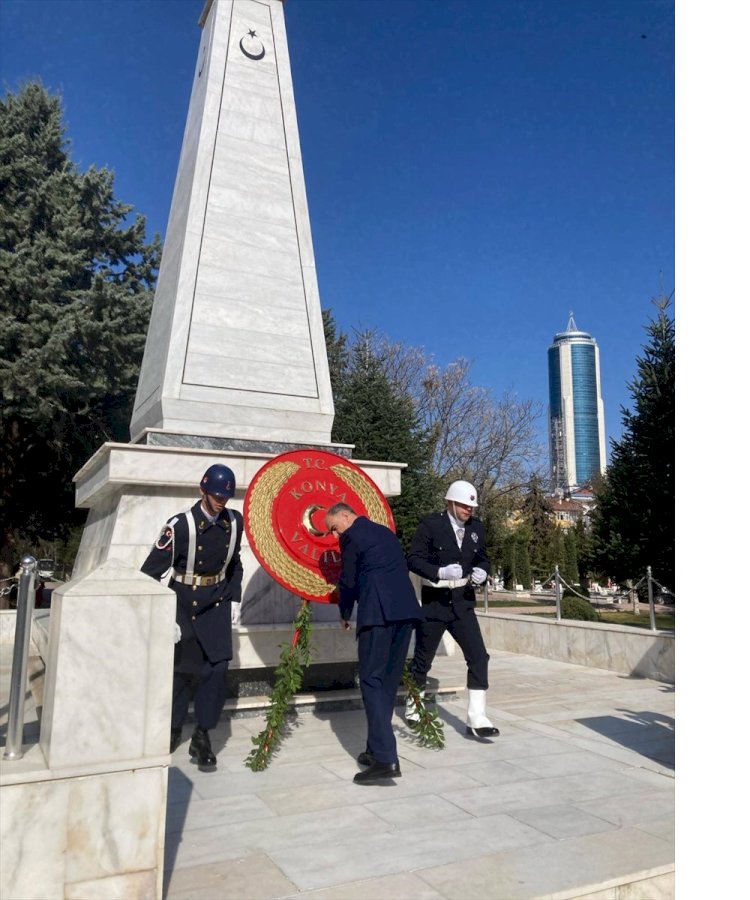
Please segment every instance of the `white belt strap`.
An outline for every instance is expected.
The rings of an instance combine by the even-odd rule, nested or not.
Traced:
[[[194,571],[196,552],[196,530],[194,517],[192,511],[188,511],[186,517],[188,532],[188,551],[186,561],[185,576],[192,578]]]
[[[229,544],[225,561],[220,573],[221,577],[224,577],[229,563],[233,557],[237,539],[237,526],[236,517],[230,514],[231,516],[231,528]]]
[[[423,582],[428,586],[438,588],[450,588],[452,589],[462,587],[468,583],[470,579],[467,576],[466,578],[456,579],[445,579],[434,582],[426,580]]]

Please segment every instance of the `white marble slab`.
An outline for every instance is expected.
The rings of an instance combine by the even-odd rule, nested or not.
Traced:
[[[55,590],[52,599],[40,743],[50,769],[160,756],[167,752],[171,702],[175,594],[130,566],[111,558],[94,571]]]
[[[167,766],[2,786],[0,829],[3,864],[0,868],[0,896],[10,898],[42,898],[46,900],[120,898],[155,898],[161,896],[167,781]]]
[[[614,624],[580,622],[571,620],[552,621],[532,616],[495,613],[485,614],[478,609],[478,616],[487,646],[525,655],[542,657],[672,683],[675,677],[675,635],[669,632],[656,632]]]

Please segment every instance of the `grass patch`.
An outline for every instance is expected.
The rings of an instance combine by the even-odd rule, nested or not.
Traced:
[[[630,608],[619,610],[597,608],[601,622],[648,629],[651,627],[648,607],[642,609],[640,615],[635,615]],[[488,608],[526,608],[539,610],[536,614],[541,617],[554,618],[556,613],[544,612],[540,610],[554,605],[554,597],[548,601],[510,600],[489,600]],[[655,623],[658,630],[675,631],[675,612],[662,612],[655,615]],[[481,612],[483,608],[483,600],[477,597],[477,610]]]
[[[635,615],[632,611],[614,612],[600,610],[600,620],[605,622],[649,629],[651,628],[649,610],[641,611],[641,615]],[[663,630],[675,630],[675,617],[674,613],[656,613],[655,618],[655,623],[657,628]]]
[[[599,622],[622,625],[650,630],[651,626],[649,613],[646,611],[637,616],[631,612],[605,612],[598,610],[600,617]],[[656,614],[655,619],[656,628],[660,630],[675,631],[675,619],[674,614]],[[538,616],[548,618],[555,618],[556,613],[540,612]],[[567,620],[563,618],[562,621],[578,621],[576,620]]]

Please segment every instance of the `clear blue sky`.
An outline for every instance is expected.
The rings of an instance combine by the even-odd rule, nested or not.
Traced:
[[[628,389],[661,283],[668,294],[674,286],[674,6],[664,0],[286,0],[285,11],[321,299],[343,329],[376,327],[393,339],[424,347],[443,365],[461,355],[474,360],[474,383],[547,403],[547,348],[573,309],[578,327],[599,341],[608,439],[621,435],[620,405],[631,405]],[[116,174],[116,195],[147,217],[149,232],[165,233],[200,35],[197,20],[205,0],[3,0],[0,10],[1,76],[5,88],[16,90],[23,80],[37,77],[63,97],[74,159],[82,166],[109,166]]]

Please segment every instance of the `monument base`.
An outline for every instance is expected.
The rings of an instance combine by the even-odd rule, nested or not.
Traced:
[[[342,444],[324,444],[316,445],[307,443],[303,444],[285,441],[277,441],[218,436],[152,428],[145,428],[132,443],[166,447],[228,451],[236,451],[246,453],[264,453],[276,455],[286,452],[310,448],[324,450],[351,459],[354,445]]]
[[[223,463],[232,469],[236,477],[237,491],[229,506],[241,511],[247,487],[260,468],[278,453],[202,446],[175,446],[175,442],[195,440],[200,444],[212,440],[224,443],[235,439],[170,433],[148,430],[144,439],[173,443],[103,444],[74,477],[77,507],[90,509],[72,576],[81,577],[110,559],[117,559],[135,569],[139,569],[163,526],[171,516],[192,506],[199,497],[199,480],[212,463]],[[260,566],[244,536],[241,551],[244,572],[242,593],[241,626],[284,624],[293,622],[302,601],[274,581]],[[356,462],[387,497],[399,496],[402,464],[372,461]],[[338,622],[338,607],[313,602],[313,621]],[[244,651],[250,659],[260,655],[265,665],[271,664],[266,646],[253,649],[252,629],[246,634],[251,645]],[[351,453],[351,445],[326,445],[328,452]],[[338,655],[315,660],[321,662],[342,658]],[[278,660],[278,643],[274,648],[274,657]]]

